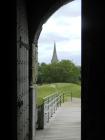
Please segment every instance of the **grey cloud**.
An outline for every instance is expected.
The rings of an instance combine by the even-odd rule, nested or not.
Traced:
[[[62,36],[56,33],[48,32],[47,35],[42,35],[44,36],[40,38],[39,43],[42,43],[40,44],[45,43],[47,44],[55,41],[56,42],[66,41],[70,41],[70,38],[69,37],[65,37],[63,34]]]
[[[65,5],[59,9],[54,13],[54,17],[66,17],[64,16],[68,17],[72,16],[70,17],[76,17],[81,15],[81,8],[80,10],[81,5],[80,1],[81,0],[77,1],[78,0],[71,2]]]
[[[58,53],[58,57],[61,61],[63,59],[67,59],[71,60],[76,64],[81,65],[81,54],[76,55],[72,53],[68,52],[60,52]]]
[[[65,34],[59,34],[52,32],[47,32],[49,33],[42,34],[42,35],[39,39],[39,43],[38,41],[39,47],[45,47],[40,54],[39,58],[39,62],[51,63],[49,62],[51,62],[52,52],[50,56],[50,52],[54,51],[53,50],[53,46],[54,42],[54,39],[56,43],[60,43],[60,42],[64,43],[64,41],[69,41],[73,39],[74,40],[79,39],[81,38],[77,35],[75,35],[71,33],[68,34],[68,37],[65,37]],[[69,18],[72,17],[76,17],[81,16],[80,4],[80,0],[76,0],[72,2],[64,6],[53,14],[52,19],[53,17],[53,21],[54,20],[58,19],[57,20],[61,26],[64,25],[67,27],[68,22],[65,22],[69,16]],[[81,63],[81,54],[78,52],[74,54],[75,53],[57,51],[58,57],[59,60],[66,59],[74,60],[73,61],[74,63],[80,65]],[[63,20],[64,17],[64,22]],[[70,22],[69,25],[70,27]],[[72,18],[71,19],[72,21]]]
[[[60,61],[66,59],[67,61],[67,59],[72,61],[77,65],[81,65],[81,54],[75,55],[68,52],[57,52],[58,58]],[[49,63],[51,62],[52,55],[51,55],[47,57],[46,58],[46,54],[41,57],[40,55],[39,60],[39,62],[42,63],[42,62]]]

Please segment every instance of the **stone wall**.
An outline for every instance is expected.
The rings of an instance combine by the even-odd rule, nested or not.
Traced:
[[[28,31],[28,26],[26,10],[25,4],[24,0],[17,0],[17,139],[20,140],[28,140],[29,138],[29,67],[29,48]]]

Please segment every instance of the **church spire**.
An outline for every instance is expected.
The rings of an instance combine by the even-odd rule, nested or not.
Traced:
[[[57,63],[58,61],[56,50],[56,44],[54,40],[54,45],[53,56],[51,62],[52,63]]]

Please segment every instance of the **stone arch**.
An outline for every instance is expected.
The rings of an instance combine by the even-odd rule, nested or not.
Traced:
[[[43,5],[44,3],[44,7],[41,9],[40,7],[40,1],[28,0],[17,0],[17,100],[17,140],[34,140],[35,138],[35,131],[36,125],[35,127],[36,119],[36,105],[35,98],[36,98],[34,85],[35,85],[37,78],[37,50],[38,46],[37,44],[40,33],[42,29],[42,26],[51,15],[58,9],[65,4],[73,0],[69,0],[44,0]],[[39,7],[39,9],[36,8]]]
[[[105,130],[102,127],[104,123],[103,122],[105,119],[102,114],[103,110],[104,110],[105,102],[102,102],[102,98],[104,94],[105,91],[104,84],[101,79],[105,79],[104,57],[105,54],[104,49],[104,36],[101,35],[104,34],[104,24],[103,20],[104,16],[104,6],[101,2],[82,0],[82,98],[82,127],[82,139],[94,139],[99,138],[99,140],[105,134],[99,131],[100,130]],[[16,19],[14,16],[15,11],[15,0],[13,3],[14,5],[13,7],[9,1],[6,8],[4,9],[7,10],[7,11],[4,17],[11,17],[8,21],[8,26],[4,26],[4,29],[6,28],[6,33],[9,30],[11,36],[11,40],[7,40],[10,41],[10,47],[7,46],[9,45],[5,45],[4,50],[4,52],[6,52],[5,50],[8,50],[6,56],[5,54],[6,61],[3,63],[5,64],[5,62],[9,64],[8,67],[5,65],[5,69],[2,69],[7,71],[8,68],[8,75],[10,83],[9,86],[6,83],[7,75],[4,73],[3,79],[4,81],[3,86],[4,82],[8,88],[2,88],[8,91],[4,94],[4,100],[6,99],[5,97],[10,90],[9,98],[11,93],[12,106],[9,99],[8,103],[10,104],[10,112],[12,109],[12,115],[11,113],[13,140],[18,138],[17,137],[17,121],[16,123],[17,118],[16,114],[17,96],[17,77],[18,79],[17,70],[17,47],[18,41],[17,43],[16,38],[17,30],[15,29],[17,26]],[[27,46],[25,47],[30,46],[29,48],[31,48],[32,41],[35,36],[39,24],[41,19],[47,13],[49,8],[55,3],[61,0],[42,0],[44,1],[36,0],[24,0],[24,3],[26,3],[27,18],[28,26],[28,35],[29,45],[24,45]],[[6,117],[5,121],[7,122],[11,129],[11,125],[7,118],[7,111],[4,112]],[[7,18],[4,18],[3,20],[7,25]],[[4,39],[3,44],[4,46],[6,40],[5,35],[4,35]],[[11,23],[15,23],[16,27],[12,26],[11,27]],[[8,132],[4,132],[4,134],[8,133],[10,137],[10,135]],[[99,119],[99,118],[101,114],[101,119]],[[29,133],[31,131],[28,131],[28,135]],[[67,0],[63,0],[61,1],[65,1]],[[2,67],[4,68],[4,64]],[[29,136],[27,139],[29,140]],[[24,139],[20,139],[18,140],[22,140]],[[39,6],[42,5],[43,7]],[[5,74],[6,76],[4,79]],[[9,8],[12,7],[12,9]],[[9,28],[12,27],[12,29]],[[5,126],[3,122],[4,127]],[[16,0],[19,1],[21,0]],[[29,83],[29,78],[28,81]]]
[[[30,79],[30,83],[34,84],[36,83],[35,78],[37,81],[37,67],[38,59],[37,61],[38,51],[37,53],[38,49],[38,41],[40,34],[42,30],[42,26],[49,18],[53,13],[65,4],[66,4],[72,1],[73,0],[60,0],[62,1],[57,1],[50,5],[49,6],[48,10],[46,10],[44,14],[39,20],[39,24],[36,25],[38,26],[30,26],[32,27],[28,29],[31,30],[29,37],[30,42],[30,46],[31,46],[29,54],[30,56],[29,60],[30,62],[30,73],[29,71]],[[32,128],[31,131],[31,138],[32,140],[35,136],[34,131],[35,133],[35,125],[32,131]],[[33,100],[33,97],[32,97],[34,93],[33,94],[33,89],[31,88],[30,92],[32,96],[31,95],[30,102],[34,101]],[[30,122],[31,126],[34,121],[35,124],[35,120],[31,115],[32,120],[30,121],[31,123]],[[32,109],[30,114],[34,114],[32,112]],[[32,56],[33,52],[35,52],[34,56],[33,54]],[[35,102],[34,105],[35,107]],[[32,85],[31,87],[33,87]]]

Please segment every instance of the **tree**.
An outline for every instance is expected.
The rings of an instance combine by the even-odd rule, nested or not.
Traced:
[[[79,81],[80,79],[80,67],[76,66],[72,61],[68,60],[63,60],[57,63],[47,64],[43,63],[40,65],[39,66],[38,72],[39,70],[38,76],[39,74],[38,79],[38,83],[46,83],[61,82],[71,82],[75,83]]]

